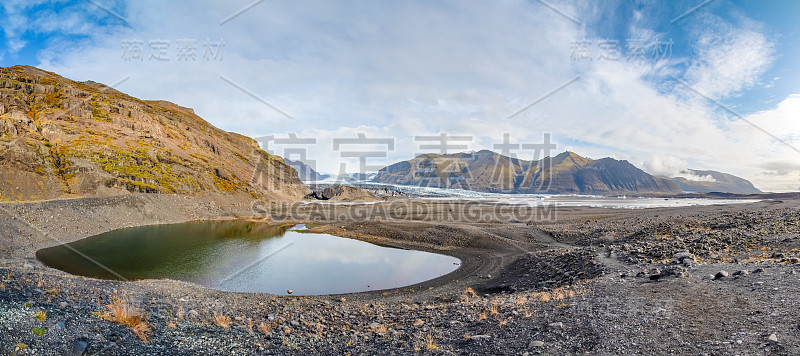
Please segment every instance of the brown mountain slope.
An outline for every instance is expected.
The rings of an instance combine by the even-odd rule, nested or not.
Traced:
[[[534,162],[507,157],[487,150],[473,153],[462,153],[443,155],[431,154],[421,155],[411,160],[400,162],[381,169],[373,181],[383,183],[464,189],[488,192],[521,193],[586,194],[625,194],[630,193],[675,194],[681,192],[680,187],[666,179],[653,177],[626,161],[620,161],[609,158],[591,160],[571,152],[566,152]]]
[[[0,69],[0,200],[30,200],[85,196],[104,196],[134,192],[192,194],[208,192],[249,194],[256,198],[281,199],[298,199],[309,192],[299,180],[296,171],[285,164],[282,158],[267,154],[250,138],[218,129],[195,114],[193,110],[163,101],[142,101],[95,82],[76,82],[33,67],[17,66]]]

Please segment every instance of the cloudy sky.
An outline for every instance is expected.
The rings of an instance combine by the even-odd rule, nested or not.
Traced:
[[[593,158],[608,156],[627,160],[651,174],[676,176],[686,168],[711,169],[736,174],[769,191],[800,190],[800,26],[796,20],[800,2],[792,0],[763,2],[724,0],[628,1],[337,1],[231,0],[227,1],[3,0],[0,10],[0,66],[25,64],[37,66],[76,80],[95,80],[142,99],[165,99],[190,108],[217,127],[254,137],[273,136],[268,149],[299,159],[301,150],[323,172],[359,171],[358,152],[368,152],[367,171],[424,152],[442,152],[428,136],[457,136],[448,152],[489,148],[500,152],[506,133],[510,144],[541,144],[547,134],[556,145],[555,153],[568,150]],[[535,150],[521,149],[510,152],[523,159],[534,158]],[[307,140],[287,145],[290,134]]]

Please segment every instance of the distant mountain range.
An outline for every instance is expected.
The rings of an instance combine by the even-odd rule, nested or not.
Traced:
[[[684,192],[691,193],[724,192],[726,193],[747,194],[762,193],[762,191],[753,186],[753,184],[747,180],[730,174],[707,170],[697,170],[689,169],[684,172],[695,180],[690,180],[684,177],[680,177],[670,178],[670,180],[678,185]]]
[[[396,163],[381,169],[372,181],[380,183],[463,189],[485,192],[510,193],[590,194],[599,195],[626,194],[677,194],[685,192],[758,192],[747,180],[727,174],[710,171],[693,171],[695,175],[706,177],[704,182],[696,182],[683,178],[654,177],[624,160],[605,158],[595,160],[586,158],[572,152],[566,152],[536,161],[527,161],[509,157],[487,150],[475,152],[444,154],[424,154],[409,160]]]

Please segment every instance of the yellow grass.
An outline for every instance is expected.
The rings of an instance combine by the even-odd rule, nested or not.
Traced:
[[[271,330],[271,325],[267,323],[263,323],[262,321],[257,327],[259,331],[265,334],[269,334]]]
[[[114,298],[111,304],[106,305],[106,310],[99,315],[101,319],[118,323],[129,327],[135,335],[143,341],[147,342],[148,337],[152,331],[145,312],[131,305],[127,302],[118,298]]]
[[[424,339],[426,350],[431,350],[438,349],[438,346],[433,336],[431,335],[427,335]]]
[[[215,312],[213,320],[215,324],[219,326],[227,329],[231,324],[231,318],[222,314],[219,314]]]
[[[531,297],[539,301],[543,302],[547,302],[553,300],[558,301],[569,298],[572,298],[576,296],[576,292],[565,287],[561,287],[549,292],[532,292]]]

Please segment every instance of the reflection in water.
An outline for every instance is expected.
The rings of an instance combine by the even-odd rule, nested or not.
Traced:
[[[302,233],[292,229],[291,225],[278,226],[245,221],[225,221],[221,222],[193,222],[180,224],[147,226],[113,231],[71,243],[70,247],[129,280],[166,278],[190,281],[221,290],[283,294],[290,288],[298,295],[330,294],[382,289],[404,286],[428,280],[453,271],[459,266],[458,258],[423,252],[382,247],[364,242],[322,234]],[[113,274],[65,246],[58,246],[38,251],[36,256],[47,265],[73,274],[105,279],[120,279]]]

